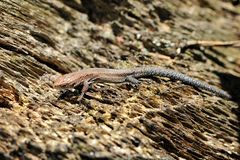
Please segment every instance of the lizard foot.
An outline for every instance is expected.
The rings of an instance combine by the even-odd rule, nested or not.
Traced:
[[[127,76],[125,80],[125,81],[130,82],[130,83],[134,88],[138,88],[139,84],[140,86],[140,81],[135,78],[132,76]]]

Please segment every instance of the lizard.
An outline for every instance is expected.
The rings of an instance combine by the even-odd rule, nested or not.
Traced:
[[[185,84],[202,89],[209,91],[220,97],[230,99],[232,98],[230,94],[223,90],[215,87],[199,80],[193,78],[189,76],[171,69],[167,69],[156,66],[157,67],[142,66],[144,67],[140,67],[125,69],[118,69],[96,68],[92,68],[84,69],[66,74],[60,76],[55,79],[53,86],[56,88],[76,88],[81,85],[83,85],[79,99],[80,101],[89,88],[93,83],[116,83],[129,82],[137,85],[141,82],[137,78],[156,76],[167,77],[171,79],[178,80],[182,81]]]

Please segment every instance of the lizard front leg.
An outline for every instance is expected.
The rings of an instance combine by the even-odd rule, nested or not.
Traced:
[[[78,101],[82,101],[80,100],[82,99],[84,95],[87,91],[89,89],[89,85],[93,82],[88,81],[84,81],[83,84],[82,91],[81,89],[81,94],[78,99]]]

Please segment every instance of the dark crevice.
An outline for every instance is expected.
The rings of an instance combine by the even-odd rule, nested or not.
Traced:
[[[22,49],[15,46],[6,41],[4,41],[0,40],[0,47],[7,50],[14,52],[17,52],[22,54],[26,54],[27,56],[28,53]]]
[[[105,23],[111,21],[113,21],[119,18],[122,10],[119,8],[124,7],[130,8],[132,6],[125,0],[91,0],[82,0],[82,5],[84,9],[84,14],[85,12],[88,16],[89,20],[93,22],[94,23]]]
[[[216,71],[215,70],[215,74],[218,75],[221,81],[222,87],[224,90],[228,91],[229,94],[233,97],[233,101],[234,101],[238,104],[238,108],[232,108],[233,112],[237,117],[237,123],[239,123],[240,121],[240,90],[240,77],[237,77],[233,75],[228,73],[224,73]],[[240,134],[238,131],[238,142],[240,142]]]
[[[233,98],[234,99],[236,100],[240,98],[240,77],[237,77],[233,75],[228,73],[224,73],[216,71],[213,72],[218,76],[219,76],[220,80],[221,80],[221,84],[222,88],[230,94]]]
[[[68,21],[74,20],[74,18],[71,13],[72,12],[67,11],[64,7],[59,7],[53,3],[51,1],[51,3],[44,1],[41,3],[45,3],[57,11],[57,14],[65,20]]]
[[[11,160],[13,158],[11,157],[6,153],[0,152],[0,159],[5,160]]]
[[[240,0],[232,0],[232,4],[235,6],[240,4]]]
[[[45,65],[54,70],[63,74],[68,73],[68,70],[61,67],[53,63],[55,62],[52,61],[48,61],[43,59],[45,58],[41,58],[41,55],[37,56],[32,53],[28,50],[18,47],[8,42],[0,40],[0,48],[1,48],[14,52],[26,55],[29,55],[39,62]]]
[[[214,56],[213,55],[208,53],[204,51],[199,48],[196,47],[198,46],[193,46],[189,48],[192,48],[202,51],[201,53],[206,57],[208,58],[206,59],[209,59],[213,62],[220,66],[225,67],[226,67],[224,62],[221,61],[218,57]]]
[[[80,4],[82,3],[79,3],[75,0],[62,0],[63,3],[69,7],[80,12],[85,13],[86,12],[85,8],[82,8],[84,7]]]
[[[56,48],[56,42],[53,40],[47,35],[43,33],[34,31],[30,31],[30,34],[38,41],[46,44],[54,48],[55,50]]]
[[[51,61],[47,61],[43,59],[38,56],[33,55],[31,56],[39,62],[43,64],[56,71],[60,73],[65,74],[69,72],[68,70],[61,67],[55,64]]]
[[[144,125],[145,127],[147,132],[145,132],[138,128],[144,135],[148,137],[154,141],[159,145],[163,147],[163,148],[169,152],[175,153],[178,152],[178,149],[173,141],[163,134],[160,134],[160,132],[161,128],[155,123],[151,122],[147,119],[142,117],[142,118],[139,119],[140,123]]]
[[[208,52],[203,52],[203,54],[209,59],[213,61],[211,62],[214,62],[218,65],[223,67],[226,68],[225,63],[223,62],[217,57],[207,53]]]
[[[173,17],[172,13],[166,9],[161,7],[155,7],[155,10],[161,21],[163,22],[167,20],[171,20]]]

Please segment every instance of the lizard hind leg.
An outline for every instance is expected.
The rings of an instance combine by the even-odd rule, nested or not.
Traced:
[[[135,78],[136,77],[131,76],[127,76],[125,80],[127,82],[131,82],[129,83],[133,84],[134,87],[138,87],[140,85],[140,81]]]

